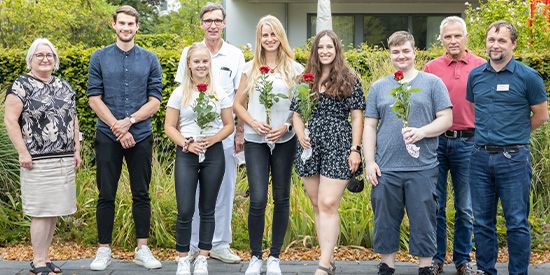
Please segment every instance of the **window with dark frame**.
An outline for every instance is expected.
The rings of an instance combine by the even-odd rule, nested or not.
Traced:
[[[346,48],[357,47],[362,43],[366,43],[371,46],[387,47],[387,39],[394,31],[405,30],[409,31],[414,35],[415,39],[416,47],[420,49],[428,49],[434,45],[439,45],[437,38],[439,31],[440,22],[447,16],[455,15],[460,16],[460,14],[332,14],[333,25],[333,29],[339,36]],[[307,29],[308,37],[314,36],[316,28],[316,13],[307,14]]]

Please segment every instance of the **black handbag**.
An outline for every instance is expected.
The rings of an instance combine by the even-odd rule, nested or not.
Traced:
[[[357,175],[353,177],[352,177],[348,183],[346,187],[350,192],[355,193],[359,193],[363,191],[364,187],[364,180],[362,176],[363,175]]]

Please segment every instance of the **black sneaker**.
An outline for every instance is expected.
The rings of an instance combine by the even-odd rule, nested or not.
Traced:
[[[456,268],[457,270],[457,275],[475,275],[476,273],[473,269],[469,263],[470,262],[466,262],[466,263],[461,264]]]
[[[442,273],[443,273],[443,263],[437,262],[434,261],[432,266],[433,270],[433,275],[438,275]]]
[[[380,263],[378,266],[379,270],[377,274],[380,275],[394,275],[392,274],[396,271],[395,270],[394,268],[390,268],[386,263]]]
[[[434,274],[433,267],[431,266],[426,266],[428,267],[423,267],[419,268],[418,274],[421,275],[432,275]]]

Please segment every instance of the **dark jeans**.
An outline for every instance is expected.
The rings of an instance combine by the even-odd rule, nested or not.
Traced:
[[[471,261],[470,256],[472,245],[473,221],[469,179],[470,175],[470,159],[473,147],[473,137],[448,138],[440,135],[438,148],[439,174],[438,182],[436,188],[438,206],[437,217],[437,251],[433,261],[440,263],[444,263],[446,254],[447,234],[446,220],[447,182],[448,172],[450,171],[452,179],[452,185],[454,193],[454,205],[455,211],[454,224],[453,261],[456,266]]]
[[[489,153],[475,145],[471,160],[470,175],[472,194],[472,201],[474,216],[474,234],[475,238],[477,270],[483,270],[486,274],[497,275],[495,264],[498,252],[498,243],[496,229],[497,203],[500,199],[506,223],[509,260],[508,270],[510,275],[528,274],[528,267],[530,258],[531,238],[528,220],[530,205],[529,197],[532,172],[530,161],[530,151],[527,145],[513,152]]]
[[[101,244],[110,244],[112,240],[112,235],[114,220],[115,201],[117,189],[122,167],[123,158],[126,162],[130,179],[130,186],[132,194],[132,212],[137,238],[148,238],[150,227],[150,201],[148,189],[151,178],[151,170],[152,148],[153,139],[151,135],[133,147],[128,149],[124,149],[119,142],[114,141],[98,130],[96,133],[95,148],[96,152],[96,179],[99,192],[99,196],[96,209],[96,215],[98,234],[98,242]]]
[[[296,138],[295,137],[284,143],[277,143],[271,155],[268,145],[264,143],[245,142],[245,158],[246,162],[250,196],[250,202],[248,220],[249,239],[252,255],[262,259],[262,243],[265,221],[265,212],[268,195],[269,174],[271,170],[272,184],[272,190],[274,205],[272,228],[272,238],[270,252],[270,256],[279,257],[284,238],[288,224],[289,216],[289,208],[290,182],[294,156],[296,152]]]
[[[215,219],[214,219],[216,200],[222,181],[224,175],[225,165],[224,153],[222,143],[218,142],[206,150],[204,162],[199,163],[198,156],[192,153],[183,153],[181,147],[177,147],[175,167],[175,187],[178,211],[176,226],[176,250],[179,252],[188,252],[190,247],[191,229],[192,220],[195,209],[195,196],[198,184],[200,184],[199,204],[199,209],[200,223],[198,248],[204,250],[211,250],[212,246],[212,240],[215,228]]]

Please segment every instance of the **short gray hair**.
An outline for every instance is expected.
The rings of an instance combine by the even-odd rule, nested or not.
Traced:
[[[32,59],[39,45],[45,45],[49,47],[52,51],[54,55],[54,71],[58,70],[59,68],[59,63],[60,63],[58,54],[56,48],[53,44],[52,42],[45,38],[38,38],[33,41],[33,42],[29,48],[26,57],[26,64],[28,69],[31,70],[31,65]]]
[[[464,35],[467,35],[467,27],[465,22],[461,17],[455,16],[449,16],[442,20],[441,24],[440,25],[440,30],[439,39],[443,38],[441,37],[444,27],[445,27],[450,24],[455,23],[461,25],[463,32]]]
[[[216,10],[220,10],[222,13],[223,18],[225,21],[226,13],[225,8],[221,5],[216,3],[208,2],[202,9],[200,13],[200,20],[202,20],[204,14],[208,12],[211,12]]]

